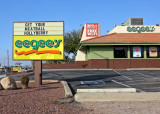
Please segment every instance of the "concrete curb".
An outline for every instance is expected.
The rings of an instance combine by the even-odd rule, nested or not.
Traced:
[[[54,83],[59,82],[61,83],[61,81],[57,80],[42,80],[42,82],[56,82]],[[35,82],[35,80],[31,80],[28,82]],[[18,83],[20,83],[20,81],[15,81]]]
[[[58,82],[63,83],[61,81],[57,80],[41,80],[44,82],[53,82],[57,83]]]
[[[69,87],[67,82],[65,81],[61,81],[62,85],[63,84],[65,91],[65,97],[73,97],[73,95]]]
[[[147,101],[160,100],[160,92],[150,92],[146,93],[77,93],[74,97],[77,102],[93,101]]]
[[[73,97],[73,95],[69,87],[67,82],[66,81],[52,80],[42,80],[42,82],[52,82],[57,83],[58,82],[63,84],[65,92],[65,97]],[[35,80],[31,80],[28,82],[35,82]],[[15,81],[18,83],[20,83],[20,81]]]
[[[84,71],[97,70],[103,70],[101,71],[106,70],[114,70],[112,69],[42,69],[42,71]]]
[[[160,68],[129,68],[126,70],[160,70]]]
[[[66,81],[52,80],[43,80],[43,82],[59,82],[63,84],[65,92],[65,98],[72,97],[73,97],[73,95],[69,87],[67,82]]]
[[[0,75],[0,78],[2,78],[6,77],[6,74],[2,75]]]
[[[132,93],[136,93],[136,89],[134,88],[112,88],[108,89],[109,88],[105,89],[77,89],[77,93],[87,93],[85,92],[90,93],[102,92],[113,93],[129,93],[127,92]]]

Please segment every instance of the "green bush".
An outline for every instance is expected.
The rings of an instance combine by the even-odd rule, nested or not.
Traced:
[[[27,75],[22,75],[20,79],[21,83],[24,84],[28,85],[29,81],[29,76]]]

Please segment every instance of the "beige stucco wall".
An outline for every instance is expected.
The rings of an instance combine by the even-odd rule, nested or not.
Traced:
[[[86,61],[86,50],[84,49],[80,50],[78,50],[75,61]]]

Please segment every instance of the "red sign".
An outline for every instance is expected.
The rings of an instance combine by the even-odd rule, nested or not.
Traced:
[[[30,66],[28,65],[24,66],[27,68]]]
[[[139,51],[140,49],[140,47],[135,47],[133,48],[135,51]]]
[[[86,23],[86,37],[95,37],[99,36],[99,23]]]

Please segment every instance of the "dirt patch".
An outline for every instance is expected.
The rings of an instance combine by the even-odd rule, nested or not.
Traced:
[[[98,114],[96,113],[101,114],[159,114],[160,110],[160,101],[155,101],[143,102],[145,101],[141,102],[137,101],[138,102],[133,101],[135,102],[131,101],[133,102],[86,102],[81,104],[81,107],[82,105],[84,109],[85,107],[85,110],[91,111],[88,113]]]

